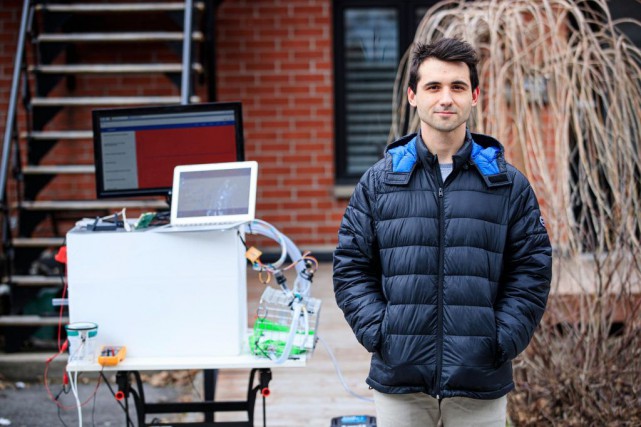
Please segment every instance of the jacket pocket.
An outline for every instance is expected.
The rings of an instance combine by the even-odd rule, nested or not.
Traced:
[[[382,322],[380,331],[381,335],[381,344],[378,351],[379,355],[383,361],[387,364],[389,364],[389,336],[390,338],[389,329],[389,313],[388,306],[386,306],[384,317]]]
[[[500,343],[500,335],[498,325],[495,325],[496,332],[494,342],[494,366],[499,367],[504,364],[507,360],[506,361],[505,353]],[[496,318],[495,321],[496,324]]]

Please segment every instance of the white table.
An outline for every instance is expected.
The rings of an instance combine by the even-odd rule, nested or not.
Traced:
[[[152,230],[128,232],[122,230],[91,232],[81,223],[67,234],[69,301],[70,320],[97,323],[98,331],[94,344],[98,353],[103,345],[127,347],[127,357],[118,366],[104,367],[95,362],[71,361],[67,366],[78,409],[79,422],[82,426],[82,412],[77,387],[77,375],[82,372],[115,372],[120,391],[124,392],[126,408],[130,393],[134,397],[139,426],[145,426],[145,413],[163,413],[203,412],[208,423],[198,425],[223,425],[213,422],[213,413],[220,411],[246,411],[250,421],[224,425],[253,426],[253,411],[257,392],[268,390],[272,367],[304,367],[306,358],[286,361],[282,364],[250,354],[245,334],[247,326],[246,264],[242,234],[239,230],[159,233]],[[139,371],[178,370],[201,369],[205,371],[204,402],[166,403],[146,403]],[[214,402],[215,376],[218,369],[251,369],[247,401],[231,402]],[[253,386],[256,373],[259,385]]]
[[[241,231],[237,230],[160,233],[153,230],[126,232],[121,229],[117,231],[90,232],[80,225],[66,234],[69,307],[70,322],[92,322],[99,326],[94,346],[126,346],[130,357],[157,357],[226,356],[239,354],[242,350],[247,321],[246,260]]]
[[[67,364],[67,370],[69,373],[78,372],[89,372],[138,371],[177,370],[202,369],[244,369],[284,367],[304,367],[306,364],[306,358],[302,356],[299,360],[290,359],[281,364],[277,364],[272,360],[248,354],[242,354],[238,356],[214,357],[210,358],[206,357],[156,357],[126,358],[122,362],[115,366],[102,366],[97,363],[93,363],[73,361]]]
[[[303,356],[297,359],[290,359],[281,364],[269,359],[250,355],[246,347],[240,356],[210,357],[138,357],[126,358],[116,366],[102,366],[97,363],[78,361],[69,362],[66,368],[69,374],[71,388],[77,403],[79,423],[82,427],[82,415],[81,402],[77,387],[77,375],[82,372],[115,372],[118,385],[124,397],[126,411],[128,412],[128,396],[133,397],[136,408],[138,426],[147,426],[145,419],[147,414],[199,412],[206,413],[205,422],[196,425],[253,427],[255,399],[259,390],[264,398],[269,392],[268,385],[271,378],[271,368],[280,367],[293,368],[306,366],[307,357]],[[185,370],[189,369],[202,369],[213,378],[213,387],[209,390],[205,386],[205,397],[203,402],[183,402],[149,403],[145,401],[143,386],[139,371]],[[214,402],[215,375],[219,369],[250,369],[248,391],[246,401]],[[219,423],[213,422],[213,413],[218,412],[230,412],[247,412],[248,421]]]

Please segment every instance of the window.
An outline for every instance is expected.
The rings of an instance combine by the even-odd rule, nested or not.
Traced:
[[[397,0],[379,1],[335,0],[334,5],[334,26],[336,129],[336,183],[341,184],[355,183],[363,173],[381,157],[387,141],[391,123],[393,86],[400,59],[413,40],[415,31],[426,10],[438,1]]]

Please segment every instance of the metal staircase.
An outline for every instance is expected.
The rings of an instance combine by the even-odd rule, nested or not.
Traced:
[[[91,109],[138,105],[183,104],[215,99],[213,16],[219,1],[122,1],[25,0],[23,9],[0,165],[0,202],[3,246],[0,261],[2,265],[0,291],[0,349],[11,352],[34,347],[33,333],[58,322],[58,309],[51,305],[52,297],[61,295],[63,279],[51,257],[63,243],[64,235],[79,218],[106,215],[126,207],[132,218],[139,212],[166,208],[166,202],[160,199],[132,200],[95,200],[91,121]]]

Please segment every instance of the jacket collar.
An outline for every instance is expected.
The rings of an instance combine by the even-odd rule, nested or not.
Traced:
[[[486,135],[470,133],[469,128],[466,132],[465,142],[459,150],[453,157],[453,171],[461,167],[467,168],[471,165],[475,167],[489,188],[512,184],[508,174],[504,154],[503,146],[495,139]],[[385,149],[385,174],[384,179],[386,184],[395,185],[407,185],[419,160],[425,169],[431,169],[438,165],[437,157],[429,152],[421,137],[420,132],[405,136],[395,141]]]
[[[464,143],[457,152],[452,157],[453,171],[468,163],[471,157],[473,140],[470,132],[467,128]],[[419,130],[416,141],[416,151],[418,155],[418,159],[423,163],[426,168],[430,168],[438,167],[438,158],[428,150],[426,145],[423,141]]]

